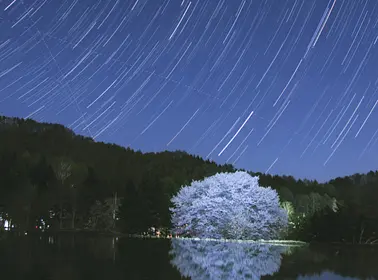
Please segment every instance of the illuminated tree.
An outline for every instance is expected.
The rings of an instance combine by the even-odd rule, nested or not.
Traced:
[[[207,178],[202,181],[195,181],[189,186],[184,186],[172,200],[175,207],[171,209],[172,213],[172,223],[177,234],[193,236],[203,238],[214,238],[218,239],[222,238],[235,239],[270,239],[279,238],[287,226],[288,222],[287,212],[280,207],[279,199],[276,191],[268,187],[260,187],[258,183],[258,177],[253,177],[245,172],[237,172],[233,173],[219,173],[213,176]]]

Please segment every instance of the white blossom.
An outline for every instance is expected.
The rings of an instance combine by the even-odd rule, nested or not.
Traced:
[[[171,208],[172,214],[172,222],[175,232],[180,235],[187,235],[201,238],[252,239],[254,240],[279,238],[281,233],[286,229],[288,222],[287,212],[281,208],[277,192],[269,187],[260,187],[258,183],[258,177],[253,177],[245,172],[236,172],[234,173],[219,173],[213,176],[207,178],[202,181],[193,181],[191,185],[182,187],[180,191],[171,199],[175,208]]]

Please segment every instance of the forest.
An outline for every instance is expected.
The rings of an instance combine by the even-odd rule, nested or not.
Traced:
[[[237,169],[230,164],[220,165],[197,156],[193,156],[183,151],[151,153],[144,153],[112,144],[97,142],[90,138],[78,135],[66,127],[56,124],[39,123],[29,119],[0,117],[0,230],[4,230],[6,226],[14,231],[38,231],[42,230],[61,231],[83,230],[120,232],[130,234],[145,232],[151,226],[168,230],[171,226],[170,215],[171,199],[182,186],[220,172],[233,172]],[[279,194],[281,206],[289,213],[290,228],[287,238],[306,241],[364,244],[378,243],[378,171],[338,178],[325,183],[320,183],[314,180],[303,180],[288,176],[275,176],[247,171],[252,175],[258,175],[260,186],[271,186]]]

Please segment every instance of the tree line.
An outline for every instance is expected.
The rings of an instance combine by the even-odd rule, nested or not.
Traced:
[[[14,226],[14,230],[31,230],[42,226],[41,221],[48,224],[51,230],[87,229],[104,231],[108,230],[121,231],[127,233],[140,233],[152,226],[159,228],[171,228],[171,198],[182,186],[220,172],[235,172],[235,168],[228,164],[223,165],[191,155],[183,151],[151,153],[144,153],[112,144],[101,143],[75,133],[62,125],[41,123],[28,119],[0,117],[0,228],[4,228],[5,219]],[[309,241],[371,243],[377,239],[378,225],[378,187],[378,172],[371,172],[332,180],[326,183],[306,180],[298,180],[291,176],[276,176],[250,172],[251,175],[260,177],[259,185],[270,186],[278,192],[282,206],[288,212],[290,219],[289,238]]]

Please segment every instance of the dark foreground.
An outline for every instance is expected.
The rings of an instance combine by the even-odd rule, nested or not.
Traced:
[[[160,279],[164,280],[187,279],[319,279],[339,280],[344,279],[378,279],[378,247],[326,246],[317,246],[293,247],[258,244],[241,243],[204,242],[185,240],[132,239],[112,237],[65,234],[56,236],[47,235],[35,236],[8,236],[0,239],[0,263],[1,279],[26,279],[30,280],[57,279],[81,279],[85,280],[106,279],[116,280],[121,279]]]

